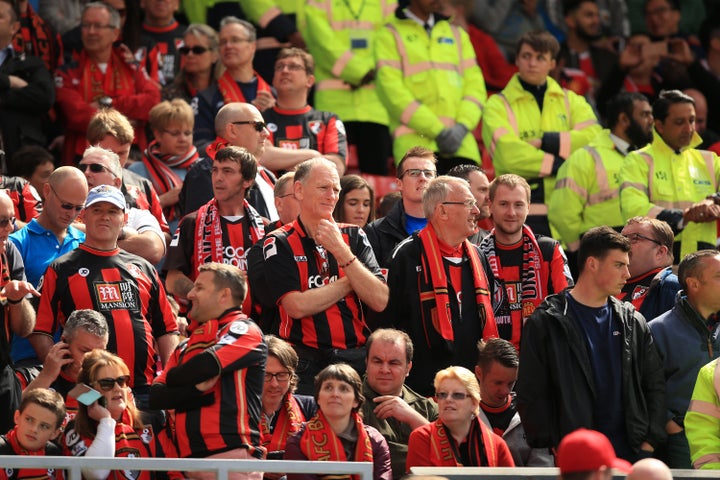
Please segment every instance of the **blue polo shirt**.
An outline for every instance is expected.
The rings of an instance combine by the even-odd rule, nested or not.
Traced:
[[[61,245],[54,233],[40,225],[36,219],[32,219],[24,228],[11,234],[10,239],[18,249],[23,259],[25,266],[25,272],[28,282],[37,287],[49,264],[57,258],[73,250],[85,240],[85,233],[70,225]],[[24,359],[36,357],[36,353],[27,339],[13,336],[12,340],[11,351],[13,361],[17,362]]]

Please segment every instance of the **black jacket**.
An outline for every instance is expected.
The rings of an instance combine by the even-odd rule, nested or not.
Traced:
[[[534,448],[557,447],[562,437],[580,427],[593,428],[603,420],[593,418],[594,402],[603,400],[595,397],[593,373],[582,329],[569,314],[565,292],[548,297],[528,319],[523,329],[520,352],[520,366],[517,386],[517,404],[529,445]],[[662,364],[646,322],[631,304],[610,297],[611,307],[622,325],[623,343],[622,374],[627,438],[631,447],[637,451],[644,440],[656,448],[665,437],[665,383]]]
[[[388,268],[394,248],[403,240],[409,236],[406,231],[405,210],[401,199],[391,209],[386,216],[366,225],[364,229],[372,247],[376,258],[381,268]]]
[[[5,60],[0,68],[0,126],[6,155],[9,160],[17,149],[24,145],[46,145],[46,135],[43,129],[47,114],[55,101],[55,86],[53,78],[40,58],[16,54]],[[22,88],[10,88],[10,75],[22,78],[28,85]],[[11,168],[11,173],[15,170]]]

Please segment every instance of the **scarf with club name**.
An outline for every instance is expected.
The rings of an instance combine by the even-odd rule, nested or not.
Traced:
[[[189,169],[199,158],[197,150],[194,146],[183,155],[169,155],[160,153],[157,141],[153,141],[148,146],[144,153],[142,160],[149,174],[151,182],[159,195],[163,194],[173,189],[182,185],[183,181],[173,169]],[[163,210],[168,221],[172,220],[176,218],[175,207],[171,206]]]
[[[373,455],[371,441],[365,429],[361,418],[357,412],[351,413],[351,422],[354,422],[357,438],[354,458],[348,460],[341,441],[329,425],[320,409],[317,414],[307,422],[305,430],[300,439],[300,447],[303,454],[311,461],[344,461],[373,462]],[[322,476],[324,480],[331,478],[335,480],[342,478],[348,478],[348,476]],[[360,480],[360,475],[353,475],[349,477],[353,480]]]
[[[260,424],[260,429],[262,446],[266,448],[268,452],[274,452],[284,450],[288,437],[300,430],[305,418],[299,405],[292,393],[287,392],[284,397],[277,415],[278,415],[274,430],[270,433],[270,425],[265,415],[261,415]]]
[[[483,466],[496,467],[498,457],[495,444],[490,436],[490,430],[483,425],[479,417],[475,416],[471,421],[471,425],[466,440],[470,457],[470,465],[463,465],[460,461],[460,455],[454,442],[450,437],[448,431],[439,419],[431,423],[430,432],[429,465],[454,467],[463,466]]]
[[[451,351],[454,338],[448,283],[448,279],[437,235],[432,225],[429,224],[417,234],[421,242],[421,263],[423,272],[419,280],[423,330],[427,332],[437,332]],[[478,252],[468,240],[464,240],[460,247],[464,257],[468,258],[473,273],[475,300],[477,305],[478,319],[483,325],[483,338],[498,337],[498,332],[494,319],[492,305],[486,277]],[[432,340],[428,339],[429,345]]]

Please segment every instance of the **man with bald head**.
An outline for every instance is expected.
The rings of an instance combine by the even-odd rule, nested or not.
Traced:
[[[294,180],[294,194],[300,205],[300,213],[297,219],[269,234],[263,241],[266,283],[269,287],[268,295],[280,310],[280,337],[293,344],[300,358],[298,392],[302,394],[312,393],[314,376],[328,364],[342,362],[348,363],[361,373],[365,370],[365,343],[370,331],[365,320],[364,307],[381,312],[388,302],[388,290],[366,235],[358,226],[334,223],[332,213],[339,198],[340,186],[338,173],[334,163],[324,158],[318,157],[301,163],[296,170]]]
[[[672,480],[672,473],[667,465],[658,459],[652,458],[645,458],[633,464],[631,472],[627,475],[626,480]]]
[[[74,167],[64,166],[53,171],[43,188],[44,206],[39,216],[31,221],[23,228],[11,234],[10,238],[22,256],[27,280],[36,288],[48,265],[58,257],[75,249],[85,238],[84,232],[71,225],[83,208],[88,191],[88,184],[82,172]],[[23,360],[39,364],[35,351],[26,339],[13,335],[12,344],[12,357],[15,362]]]
[[[13,425],[12,419],[14,411],[19,407],[20,397],[20,386],[15,377],[12,360],[10,356],[10,333],[23,337],[31,333],[35,325],[36,315],[31,305],[25,297],[29,294],[39,296],[39,292],[26,280],[22,258],[16,247],[8,238],[14,227],[15,220],[12,200],[4,192],[0,192],[0,431],[8,431]]]
[[[179,205],[184,214],[192,213],[205,204],[213,197],[213,191],[210,172],[212,168],[213,160],[219,150],[227,146],[244,147],[262,165],[262,158],[265,153],[269,134],[260,111],[253,104],[236,102],[227,104],[219,110],[215,118],[215,129],[217,137],[205,150],[206,156],[192,166],[188,172],[179,196]],[[275,222],[278,216],[274,203],[273,192],[274,176],[267,169],[259,168],[254,183],[249,192],[248,200],[261,216]]]

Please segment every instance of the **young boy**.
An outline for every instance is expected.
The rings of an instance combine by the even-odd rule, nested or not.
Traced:
[[[15,427],[5,435],[0,436],[0,455],[36,455],[62,456],[61,448],[51,442],[61,433],[61,426],[65,418],[65,407],[62,396],[57,392],[43,388],[39,388],[26,392],[23,396],[19,410],[16,410],[14,417]],[[15,469],[7,468],[0,468],[0,480],[20,480],[24,479],[43,480],[63,480],[64,474],[63,470],[32,468]]]

